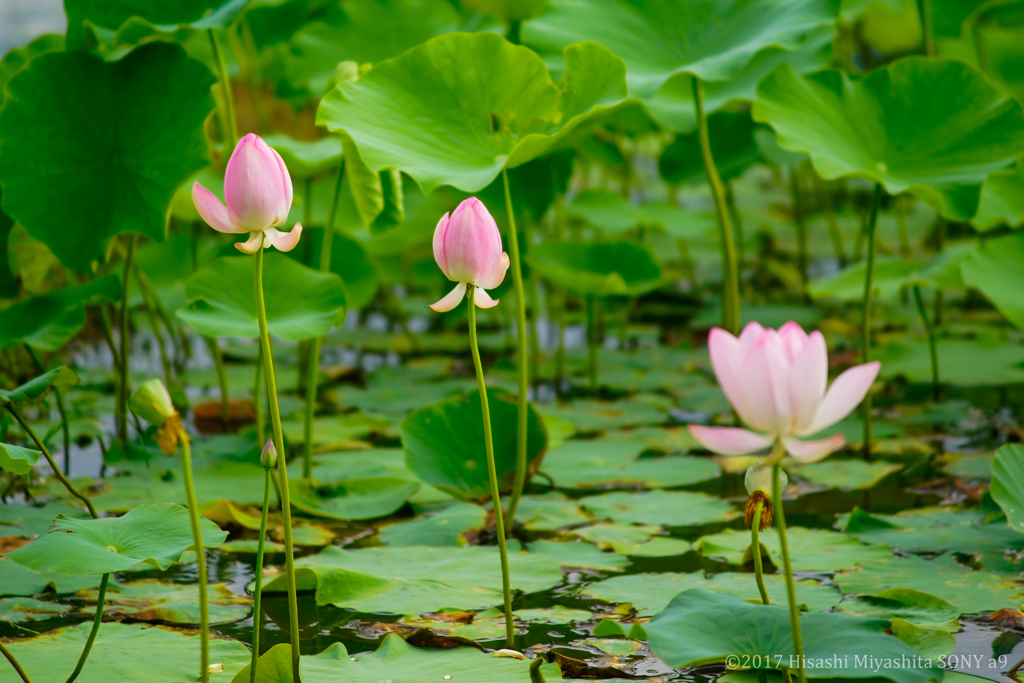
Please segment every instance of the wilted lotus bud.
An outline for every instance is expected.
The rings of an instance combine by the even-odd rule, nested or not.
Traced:
[[[269,437],[262,451],[260,460],[262,466],[269,469],[276,466],[278,455],[275,445],[272,438]]]
[[[762,504],[762,511],[760,519],[759,531],[766,529],[772,522],[774,512],[772,502],[772,487],[773,467],[764,463],[758,463],[748,468],[745,475],[745,484],[749,497],[745,507],[744,516],[745,523],[748,528],[752,528],[753,520],[758,504]],[[788,475],[780,468],[779,476],[780,484],[780,491],[784,490],[788,484]]]
[[[180,438],[187,438],[179,415],[163,382],[159,379],[153,379],[144,383],[133,394],[129,402],[130,409],[140,418],[157,427],[156,440],[163,453],[173,455],[177,450]]]

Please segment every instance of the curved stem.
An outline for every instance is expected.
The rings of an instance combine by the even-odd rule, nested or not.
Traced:
[[[70,475],[70,431],[61,390],[55,386],[53,389],[56,406],[61,420],[64,450],[63,471],[65,475]],[[41,373],[45,373],[46,371],[34,349],[26,342],[24,346],[37,369]]]
[[[32,682],[28,674],[7,647],[0,641],[0,652],[9,662],[18,674],[24,683],[32,683]]]
[[[120,356],[115,343],[112,332],[113,328],[110,313],[106,305],[102,305],[98,307],[104,340],[111,354],[112,360],[112,369],[116,382],[120,372],[121,365]]]
[[[129,374],[128,366],[129,354],[129,304],[130,278],[136,238],[134,234],[128,237],[128,244],[124,259],[124,269],[122,279],[122,285],[120,309],[120,370],[118,399],[119,433],[122,450],[126,452],[128,440],[128,426]]]
[[[209,676],[209,624],[207,594],[207,570],[205,550],[203,545],[199,517],[198,505],[194,487],[191,458],[191,452],[188,432],[179,429],[182,456],[183,476],[193,538],[197,561],[201,640],[201,660],[200,683],[206,683]]]
[[[867,363],[870,359],[871,331],[871,309],[873,293],[873,282],[875,259],[875,234],[882,188],[880,184],[876,183],[873,194],[870,216],[865,227],[865,237],[867,244],[867,257],[863,306],[862,348],[863,362]],[[865,459],[871,460],[872,410],[871,395],[869,391],[863,402],[864,442],[863,446]]]
[[[470,343],[480,396],[487,463],[493,508],[494,512],[502,575],[505,612],[506,634],[506,646],[511,649],[515,648],[511,599],[509,570],[502,510],[494,456],[488,400],[483,370],[477,340],[474,295],[475,289],[474,285],[469,285],[468,299],[469,311],[469,327]]]
[[[250,683],[255,683],[257,667],[257,661],[260,652],[261,610],[261,600],[262,580],[265,544],[267,530],[271,483],[271,468],[267,467],[265,471],[264,494],[256,561],[254,593],[253,620],[252,653],[250,672]]]
[[[224,361],[223,354],[216,337],[204,337],[205,340],[214,359],[220,394],[221,404],[221,415],[222,431],[227,434],[230,414],[230,399],[226,369]]]
[[[755,580],[764,605],[770,605],[771,602],[766,589],[763,578],[763,561],[760,550],[759,533],[763,508],[763,502],[758,502],[753,516],[751,530],[752,539],[751,544],[755,568]]]
[[[306,403],[304,413],[304,440],[303,463],[303,478],[309,479],[312,475],[313,423],[317,393],[322,336],[318,336],[313,340],[310,352],[306,383]],[[342,187],[342,182],[344,175],[344,162],[338,170],[337,180],[328,218],[324,231],[320,257],[320,271],[325,273],[330,271],[334,230],[333,226]]]
[[[740,304],[737,256],[726,203],[724,188],[716,168],[711,150],[706,116],[703,108],[701,82],[697,77],[691,76],[696,114],[699,141],[706,178],[711,192],[720,229],[720,239],[722,255],[723,285],[723,327],[734,334],[738,334],[740,326]]]
[[[257,314],[264,365],[274,443],[279,455],[278,462],[283,529],[284,533],[290,633],[293,681],[299,681],[300,640],[294,562],[294,552],[291,515],[289,483],[277,391],[272,350],[267,324],[263,286],[263,266],[264,248],[261,244],[255,259],[255,292],[257,308]]]
[[[222,92],[222,105],[221,116],[225,140],[224,153],[225,157],[230,154],[238,139],[234,110],[233,95],[230,78],[225,57],[219,39],[215,30],[210,27],[208,34],[217,68],[219,80]]]
[[[932,387],[933,399],[938,401],[940,389],[939,380],[939,369],[936,340],[934,328],[928,314],[918,285],[914,285],[912,289],[917,309],[925,329],[928,339],[930,357],[932,373]]]
[[[526,482],[527,458],[528,400],[528,373],[527,332],[524,288],[519,247],[513,207],[507,171],[503,168],[502,176],[508,227],[508,243],[515,296],[516,341],[517,345],[517,370],[518,408],[516,466],[515,479],[508,509],[508,531],[512,531],[517,506]],[[495,506],[500,505],[496,499]]]
[[[258,353],[254,375],[254,386],[253,390],[254,412],[257,434],[257,444],[265,444],[266,439],[265,432],[265,424],[263,412],[262,390],[263,380],[262,374],[263,362],[262,346]]]
[[[792,640],[798,665],[798,670],[801,683],[806,683],[806,674],[802,665],[804,657],[801,628],[799,620],[799,609],[796,597],[795,586],[786,533],[786,526],[780,482],[780,465],[776,463],[773,467],[773,499],[774,515],[778,531],[786,581],[788,605],[789,609]],[[781,449],[781,445],[776,445],[775,449]]]
[[[82,501],[94,519],[99,519],[98,515],[90,500],[83,494],[76,489],[56,465],[48,449],[32,428],[17,411],[13,404],[9,403],[5,406],[12,416],[31,439],[36,446],[44,455],[54,474],[70,494]]]
[[[75,668],[65,683],[74,683],[83,670],[97,635],[102,622],[105,595],[110,577],[110,573],[105,573],[102,577],[98,592],[96,612],[94,619],[93,625],[81,654]]]

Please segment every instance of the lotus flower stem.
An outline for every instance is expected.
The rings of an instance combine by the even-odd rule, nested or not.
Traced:
[[[73,671],[65,683],[75,683],[82,671],[86,663],[102,622],[105,596],[110,577],[110,573],[104,573],[102,577],[98,591],[96,611],[93,624],[79,659]]]
[[[731,182],[724,183],[725,191],[725,198],[730,215],[730,219],[734,225],[734,236],[736,248],[737,272],[737,279],[741,278],[743,270],[744,260],[744,231],[742,221],[736,201]]]
[[[28,674],[7,647],[0,641],[0,653],[7,659],[18,674],[24,683],[32,683],[32,682]]]
[[[758,502],[754,514],[751,529],[752,538],[751,543],[755,569],[755,578],[762,602],[765,606],[771,604],[764,582],[763,575],[763,562],[760,550],[759,533],[763,509],[763,502]]]
[[[106,305],[102,305],[98,307],[104,339],[111,354],[113,374],[116,382],[120,374],[120,355],[114,340],[112,330],[112,325],[110,313]]]
[[[587,330],[588,352],[588,369],[591,391],[596,391],[598,387],[598,337],[596,309],[596,300],[594,295],[588,294],[586,298]]]
[[[691,75],[699,141],[705,173],[712,196],[720,229],[720,237],[722,256],[723,284],[723,327],[733,334],[738,334],[740,327],[740,305],[738,267],[735,246],[725,199],[725,192],[714,161],[710,145],[707,122],[702,102],[702,87],[699,78]]]
[[[555,323],[558,330],[557,347],[555,361],[555,392],[561,396],[562,385],[565,373],[565,334],[567,299],[567,291],[551,283],[549,293]],[[564,238],[565,221],[564,202],[564,195],[558,195],[555,200],[554,207],[554,213],[553,234],[555,241],[561,242]]]
[[[927,6],[927,0],[917,0],[917,6],[924,44],[926,57],[934,57],[936,53],[934,38],[932,30],[932,24],[929,10]]]
[[[514,483],[508,509],[508,529],[510,533],[513,528],[516,510],[526,482],[527,459],[528,399],[528,373],[527,330],[524,287],[519,246],[514,213],[507,171],[503,168],[502,176],[508,227],[508,245],[515,297],[517,364],[518,408],[516,466]],[[500,509],[500,502],[495,498],[496,511]]]
[[[215,29],[209,28],[208,34],[218,73],[218,78],[222,93],[221,110],[220,114],[223,128],[225,154],[233,148],[238,139],[234,110],[233,95],[230,77],[223,51]]]
[[[63,437],[64,454],[63,465],[63,471],[65,475],[70,475],[70,432],[61,390],[54,386],[53,391],[56,405],[61,421],[61,425]],[[30,344],[25,343],[24,347],[37,369],[41,373],[45,373],[46,371],[39,358]]]
[[[131,235],[128,239],[128,245],[124,257],[124,270],[122,280],[122,284],[120,312],[120,366],[118,390],[118,406],[119,426],[118,433],[121,443],[122,451],[126,450],[128,439],[128,414],[129,382],[129,305],[130,277],[136,239],[136,235]]]
[[[194,485],[191,457],[190,438],[185,429],[179,429],[179,435],[182,457],[183,477],[197,562],[201,641],[201,658],[200,683],[206,683],[209,676],[209,623],[207,593],[207,572],[206,557],[202,539],[199,517],[199,510]]]
[[[223,354],[216,337],[204,337],[213,358],[214,359],[220,394],[222,431],[227,434],[230,412],[230,397],[228,387],[228,383]]]
[[[1024,664],[1024,657],[1011,667],[1004,675],[1011,676],[1017,672]]]
[[[870,361],[871,331],[871,311],[873,292],[873,282],[875,259],[875,234],[882,189],[881,184],[876,183],[873,194],[870,216],[865,227],[865,237],[867,241],[867,257],[863,303],[862,351],[864,364]],[[863,400],[863,421],[864,425],[863,446],[865,459],[870,460],[871,456],[872,414],[872,405],[870,389]]]
[[[786,534],[786,526],[780,480],[780,466],[777,461],[784,454],[781,444],[777,443],[773,449],[773,453],[769,457],[769,462],[775,461],[773,465],[772,477],[774,518],[775,518],[779,536],[780,546],[786,580],[788,605],[790,614],[791,630],[794,652],[797,657],[797,661],[802,664],[804,657],[801,628],[799,620],[799,608],[796,596],[795,585]],[[806,674],[802,666],[798,666],[798,670],[801,683],[806,683]],[[759,547],[755,552],[759,553]]]
[[[262,345],[258,352],[254,376],[254,386],[253,390],[254,412],[257,434],[257,443],[264,443],[266,439],[265,430],[265,422],[262,408],[263,404],[262,398],[263,378],[263,355]]]
[[[912,289],[915,302],[918,311],[928,338],[929,349],[932,373],[932,386],[933,400],[939,401],[940,386],[939,383],[939,368],[935,332],[924,303],[919,286],[915,284]]]
[[[70,494],[82,501],[94,519],[98,519],[99,517],[89,498],[77,490],[64,474],[60,471],[46,446],[31,427],[23,418],[12,403],[8,403],[5,407],[45,457],[54,474]]]
[[[279,472],[282,518],[284,533],[289,614],[289,627],[291,643],[292,669],[293,681],[299,681],[300,634],[298,617],[291,515],[289,483],[277,391],[271,343],[268,330],[263,287],[263,258],[265,249],[261,240],[255,259],[255,292],[257,308],[257,315],[266,380],[274,444],[279,454],[277,465]]]
[[[509,568],[507,555],[505,531],[494,454],[488,400],[484,375],[477,340],[475,303],[474,298],[475,286],[470,285],[468,289],[469,309],[469,327],[470,343],[481,402],[485,446],[492,502],[494,512],[502,575],[506,630],[506,644],[509,649],[515,648],[511,600]],[[526,400],[521,398],[519,403],[524,404]]]
[[[309,363],[306,382],[307,386],[306,404],[304,414],[304,432],[303,477],[307,479],[312,476],[313,424],[317,395],[318,381],[322,336],[317,336],[312,342],[309,358]],[[334,227],[334,222],[341,192],[344,175],[344,161],[338,170],[336,185],[324,231],[320,257],[320,272],[330,272]]]
[[[260,527],[260,533],[258,541],[255,574],[253,617],[252,656],[250,670],[250,683],[256,683],[257,660],[260,654],[261,608],[261,597],[265,543],[268,521],[272,473],[272,467],[265,467],[265,476],[263,502]]]

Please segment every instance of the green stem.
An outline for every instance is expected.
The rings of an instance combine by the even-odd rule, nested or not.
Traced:
[[[882,189],[881,184],[876,183],[873,194],[870,216],[865,227],[865,236],[867,247],[867,258],[863,304],[862,353],[864,363],[870,361],[871,330],[871,309],[873,293],[873,283],[875,260],[875,234]],[[865,459],[870,460],[871,456],[872,414],[870,391],[865,397],[863,405],[864,439],[864,453]]]
[[[188,433],[183,429],[179,430],[182,456],[183,476],[197,563],[201,638],[201,658],[200,683],[206,683],[209,676],[209,623],[207,593],[207,570],[205,550],[203,544],[199,519],[199,509],[194,487],[191,457],[191,451]]]
[[[120,369],[118,401],[119,427],[119,435],[123,452],[127,452],[128,432],[129,368],[129,305],[130,277],[136,239],[134,234],[128,237],[128,246],[125,254],[120,309]]]
[[[318,336],[313,340],[310,352],[306,383],[306,402],[304,414],[304,432],[303,477],[309,479],[312,475],[313,435],[313,424],[317,394],[322,336]],[[320,272],[330,272],[334,227],[334,221],[341,192],[344,173],[344,163],[338,170],[336,186],[327,222],[325,226],[320,257]]]
[[[926,56],[930,57],[934,57],[936,53],[930,13],[927,3],[928,0],[917,0],[917,5],[925,49]]]
[[[24,683],[33,683],[27,673],[7,647],[0,641],[0,653],[7,659],[18,674]]]
[[[1009,676],[1015,674],[1024,664],[1024,657],[1006,672],[1006,675]]]
[[[98,515],[90,500],[76,489],[56,465],[48,449],[32,428],[23,418],[11,402],[5,405],[8,411],[43,454],[57,478],[70,494],[82,501],[94,519],[99,519]]]
[[[567,299],[567,293],[565,289],[552,283],[549,290],[549,294],[555,322],[558,330],[558,336],[555,363],[555,391],[560,397],[565,373],[565,334]],[[564,238],[565,219],[564,214],[564,196],[560,195],[555,198],[553,232],[555,241],[562,242]]]
[[[797,601],[793,574],[786,533],[786,526],[780,482],[780,465],[776,462],[773,466],[773,500],[774,514],[779,535],[780,547],[786,580],[787,594],[792,638],[794,649],[798,664],[802,664],[804,659],[801,628],[799,620],[799,607]],[[806,672],[802,666],[797,666],[801,683],[806,683]],[[781,445],[776,444],[775,450],[781,452]],[[778,458],[783,454],[778,452]]]
[[[230,398],[228,386],[228,382],[222,350],[216,337],[204,337],[205,340],[214,359],[220,394],[221,404],[221,415],[222,431],[227,434],[230,414]]]
[[[63,471],[65,475],[70,475],[70,431],[61,390],[55,386],[53,390],[56,404],[61,421],[64,452]],[[39,358],[30,344],[25,343],[24,347],[32,360],[37,369],[41,373],[45,373],[46,371]]]
[[[509,570],[502,510],[493,447],[487,392],[477,339],[474,295],[475,287],[469,284],[468,302],[469,308],[469,327],[470,343],[481,402],[485,446],[492,502],[495,516],[496,534],[498,542],[503,585],[506,631],[506,644],[509,649],[515,649]]]
[[[261,244],[255,259],[255,290],[258,321],[274,442],[279,455],[278,462],[283,529],[284,533],[290,633],[293,681],[299,682],[300,637],[297,604],[289,483],[277,391],[272,350],[267,324],[263,286],[263,266],[264,248]]]
[[[731,183],[725,183],[725,199],[730,214],[730,218],[734,225],[734,236],[736,248],[737,278],[739,279],[742,275],[744,256],[744,232],[741,218],[735,198]]]
[[[710,146],[707,122],[702,102],[702,87],[699,78],[692,76],[693,94],[697,120],[698,136],[706,178],[711,192],[720,229],[720,240],[722,256],[723,284],[723,327],[734,334],[738,334],[740,326],[740,305],[737,256],[726,203],[724,188],[717,171]]]
[[[261,627],[261,596],[265,541],[267,530],[271,483],[271,467],[265,467],[265,477],[263,503],[257,552],[255,575],[253,617],[252,656],[250,670],[250,683],[255,683],[258,657],[260,652],[259,644]]]
[[[516,466],[515,479],[507,513],[509,533],[513,529],[516,510],[526,482],[527,465],[528,393],[528,370],[526,305],[520,253],[514,213],[507,171],[503,168],[502,176],[508,227],[508,243],[515,296],[518,408]],[[495,505],[497,509],[500,503],[496,500]]]
[[[256,423],[257,435],[257,444],[264,444],[266,440],[265,431],[265,424],[263,412],[262,389],[263,380],[262,382],[263,355],[261,346],[258,354],[256,363],[253,392],[254,408],[254,414]]]
[[[932,387],[933,399],[937,401],[939,400],[940,387],[939,382],[939,367],[935,331],[927,311],[918,285],[914,285],[912,289],[915,303],[925,329],[928,339],[930,357],[932,373]]]
[[[809,280],[808,275],[808,255],[807,232],[804,217],[799,179],[799,166],[793,166],[790,171],[790,189],[793,219],[797,237],[798,247],[798,269],[801,278],[802,294],[806,299]]]
[[[121,362],[119,353],[112,334],[112,323],[109,311],[107,305],[101,305],[98,310],[100,315],[101,327],[105,341],[112,356],[112,366],[115,379],[119,378]]]
[[[230,154],[238,140],[234,109],[233,94],[225,56],[215,29],[209,28],[208,34],[218,73],[218,78],[222,92],[222,108],[220,113],[223,127],[223,133],[225,138],[224,154],[226,158]]]
[[[763,561],[760,550],[759,533],[763,508],[763,503],[758,501],[752,520],[751,534],[752,536],[751,547],[753,555],[755,568],[755,580],[764,605],[770,605],[771,603],[764,583],[763,574]]]
[[[83,670],[101,625],[104,607],[105,595],[110,577],[110,573],[105,573],[102,577],[98,592],[96,612],[94,619],[93,625],[78,661],[73,671],[65,683],[74,683]]]

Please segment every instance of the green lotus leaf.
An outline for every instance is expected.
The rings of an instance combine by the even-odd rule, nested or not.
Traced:
[[[578,499],[578,503],[598,519],[607,519],[622,524],[638,524],[659,525],[676,527],[701,525],[727,521],[737,516],[739,512],[726,501],[697,492],[655,490],[639,493],[615,492]]]
[[[652,396],[648,394],[620,400],[614,402],[590,400],[579,400],[563,405],[553,403],[541,405],[541,411],[546,417],[554,417],[567,421],[575,427],[575,431],[588,433],[599,432],[607,432],[610,436],[621,437],[628,441],[639,441],[632,438],[633,432],[616,432],[612,430],[662,423],[667,419],[666,407],[650,400]],[[603,370],[607,365],[604,358],[599,358]],[[640,359],[636,363],[644,363]]]
[[[567,489],[614,488],[633,488],[639,486],[658,488],[685,486],[717,478],[721,472],[718,465],[709,458],[674,456],[639,458],[640,453],[648,446],[643,442],[596,439],[592,440],[571,440],[549,454],[542,470],[552,478],[558,487]]]
[[[592,522],[593,520],[580,509],[577,503],[555,492],[544,494],[530,494],[522,496],[517,510],[516,521],[529,529],[537,531],[553,531],[558,529]]]
[[[838,525],[865,543],[886,545],[892,548],[912,552],[931,552],[952,551],[968,554],[987,551],[998,551],[1010,548],[1024,549],[1024,536],[1007,526],[1001,521],[986,523],[984,511],[958,509],[945,506],[909,509],[893,515],[881,514],[869,514],[856,507],[849,515],[840,518]]]
[[[43,400],[51,391],[63,389],[78,385],[81,381],[78,375],[69,367],[62,365],[35,378],[11,391],[0,390],[0,405],[11,403],[16,405],[24,403],[33,403]]]
[[[36,571],[23,566],[5,557],[0,557],[0,595],[32,596],[40,594],[50,589],[60,594],[73,592],[98,586],[101,578],[97,575],[78,576],[63,574],[50,571]]]
[[[395,478],[363,478],[344,480],[328,485],[312,479],[293,479],[289,481],[293,507],[310,515],[341,520],[362,520],[389,516],[401,507],[421,486],[416,482]]]
[[[180,458],[161,460],[162,455],[154,458],[136,474],[108,478],[105,483],[105,490],[91,499],[98,510],[119,512],[128,510],[147,501],[159,500],[187,504],[180,466]],[[264,470],[256,464],[223,461],[196,468],[194,474],[196,497],[200,504],[224,500],[239,504],[262,505],[264,486]],[[126,469],[127,463],[119,463],[118,467]],[[251,380],[252,374],[251,367],[247,377]]]
[[[271,252],[264,255],[263,283],[268,328],[271,334],[285,339],[298,341],[324,335],[344,313],[346,297],[342,280],[333,273],[322,273],[304,266],[283,254]],[[254,285],[254,259],[243,257],[221,257],[197,272],[185,283],[185,295],[190,304],[175,314],[202,334],[217,337],[240,337],[257,338],[259,334]]]
[[[908,645],[922,657],[941,661],[955,650],[957,643],[956,639],[947,631],[943,629],[934,629],[921,627],[901,618],[897,617],[891,620],[890,630],[894,636]]]
[[[835,571],[890,557],[892,553],[886,548],[864,544],[851,535],[820,529],[808,529],[801,527],[794,527],[788,530],[787,537],[794,571]],[[693,544],[707,558],[722,558],[731,565],[741,565],[752,561],[752,549],[750,545],[750,532],[727,529],[719,533],[702,537]],[[762,552],[778,567],[783,566],[777,531],[772,529],[763,531],[759,536]]]
[[[108,622],[101,625],[79,681],[131,681],[135,683],[174,683],[197,680],[200,655],[200,636],[153,626]],[[11,642],[7,646],[34,681],[54,681],[65,678],[73,670],[93,624],[89,621],[75,626],[70,626],[30,639]],[[223,665],[223,671],[212,672],[209,679],[212,683],[227,683],[251,658],[249,649],[239,641],[211,637],[209,643],[210,661]]]
[[[372,302],[380,286],[380,282],[376,266],[361,242],[341,232],[336,231],[332,240],[330,271],[343,279],[346,297],[346,310],[360,310]],[[295,249],[289,255],[315,270],[319,270],[323,237],[323,228],[304,228],[303,239],[308,241],[309,249]]]
[[[296,140],[283,133],[277,133],[263,137],[266,143],[280,154],[293,178],[302,180],[337,168],[342,160],[342,144],[339,138],[331,136],[314,141],[304,141]]]
[[[110,583],[105,596],[104,613],[126,617],[132,620],[191,625],[200,623],[198,586],[171,583],[154,579],[145,579],[124,583]],[[208,587],[208,603],[210,624],[234,622],[244,618],[251,610],[252,599],[236,596],[227,583],[210,583]],[[94,612],[98,590],[80,591],[76,597],[82,598],[90,603],[88,611]]]
[[[549,54],[581,40],[593,40],[607,47],[625,61],[630,94],[647,98],[676,74],[692,74],[704,81],[728,81],[737,75],[758,53],[767,48],[794,50],[804,45],[810,33],[834,23],[839,9],[838,3],[824,0],[785,0],[767,5],[746,0],[702,0],[681,5],[671,0],[556,0],[539,16],[523,26],[523,41],[544,54]]]
[[[485,451],[480,395],[477,390],[411,412],[403,421],[400,429],[409,469],[424,482],[462,500],[486,499],[491,493]],[[488,388],[487,393],[493,435],[515,434],[518,417],[518,406],[516,396],[502,389]],[[527,433],[527,460],[529,473],[535,472],[542,462],[547,446],[547,433],[538,414],[531,405],[528,410]],[[516,464],[516,444],[514,439],[495,438],[493,442],[495,464],[500,488],[505,489],[512,486]]]
[[[526,257],[527,262],[545,278],[556,284],[581,294],[600,296],[620,295],[625,296],[636,296],[660,287],[664,279],[660,262],[654,251],[644,244],[625,241],[603,242],[548,241],[532,247]]]
[[[960,610],[938,597],[911,589],[899,588],[885,591],[872,595],[845,600],[835,607],[834,611],[840,613],[891,619],[900,618],[922,627],[942,629],[952,633],[960,630],[959,622]]]
[[[7,557],[29,568],[75,575],[106,573],[127,570],[143,562],[159,569],[165,569],[179,561],[183,553],[194,546],[187,508],[173,503],[144,503],[121,517],[81,520],[58,517],[48,532],[27,545],[7,553]],[[228,534],[208,520],[200,519],[204,547],[214,548],[224,542]]]
[[[876,71],[856,82],[838,71],[825,71],[801,77],[785,64],[777,68],[760,83],[753,111],[754,119],[772,125],[783,148],[809,153],[817,171],[826,179],[853,176],[881,183],[890,194],[912,193],[948,218],[967,220],[977,214],[982,184],[990,172],[1006,167],[1024,152],[1024,115],[1020,104],[999,94],[983,76],[962,62],[908,58]],[[962,107],[934,106],[934,92],[957,92],[962,99]]]
[[[1018,227],[1024,220],[1024,166],[1017,164],[1014,168],[991,172],[982,185],[979,207],[977,213],[970,222],[978,231],[985,232],[1005,224],[1011,227]]]
[[[517,619],[524,622],[555,624],[561,625],[588,621],[593,618],[592,613],[586,610],[574,609],[557,605],[550,608],[521,609],[514,612]]]
[[[0,622],[16,623],[41,620],[57,617],[64,613],[72,611],[72,607],[68,605],[29,598],[20,598],[6,598],[0,599]]]
[[[518,166],[555,149],[560,140],[595,113],[621,101],[625,95],[624,69],[620,60],[600,45],[588,42],[566,47],[567,73],[558,86],[553,83],[543,61],[530,49],[513,45],[494,33],[483,32],[474,34],[454,33],[434,38],[376,66],[357,82],[343,83],[323,97],[316,121],[333,131],[344,130],[355,142],[369,169],[397,168],[414,178],[426,194],[443,183],[471,193],[488,186],[504,168]]]
[[[41,451],[8,444],[0,443],[0,469],[10,472],[17,475],[23,475],[31,471],[41,454]]]
[[[895,257],[883,257],[876,260],[873,282],[875,297],[887,301],[895,301],[904,288],[915,285],[939,289],[964,289],[964,283],[961,273],[961,265],[977,248],[972,241],[949,246],[926,263]],[[848,301],[859,301],[863,299],[866,264],[861,262],[847,267],[835,275],[812,282],[809,289],[814,298],[832,298]]]
[[[788,610],[784,607],[753,605],[735,597],[696,590],[688,590],[676,596],[666,609],[645,625],[652,651],[674,669],[725,661],[727,656],[758,656],[751,663],[752,668],[789,670],[793,648]],[[891,626],[888,620],[819,612],[806,614],[800,618],[805,659],[821,664],[803,669],[807,678],[886,679],[899,683],[922,683],[942,680],[942,664],[930,662],[918,664],[916,652],[899,640],[883,633]],[[857,663],[854,654],[863,657],[865,652],[882,659],[913,662],[903,667],[880,668]]]
[[[414,520],[396,523],[383,527],[378,534],[381,542],[389,546],[414,546],[425,545],[437,547],[444,546],[463,546],[468,544],[465,534],[470,531],[484,528],[486,524],[487,510],[471,503],[458,503],[449,507]]]
[[[1018,327],[1024,327],[1024,298],[1019,287],[1024,285],[1024,273],[1020,270],[1024,262],[1024,235],[1012,234],[1001,237],[983,240],[977,247],[967,254],[961,263],[961,273],[965,284],[978,289],[990,300],[1009,321]]]
[[[872,488],[888,476],[903,469],[904,465],[882,461],[868,462],[859,459],[845,460],[830,458],[829,460],[815,463],[800,464],[791,470],[800,478],[816,484],[845,491],[868,489]]]
[[[296,582],[299,590],[316,590],[316,604],[328,604],[370,613],[420,614],[438,612],[444,608],[481,609],[502,604],[502,596],[500,564],[497,549],[478,546],[463,548],[442,547],[436,548],[420,546],[345,550],[332,546],[313,556],[296,560]],[[511,552],[509,556],[512,589],[532,593],[552,588],[561,581],[561,572],[556,562],[542,555]],[[286,591],[286,582],[283,574],[263,584],[263,591]]]
[[[68,517],[85,519],[91,516],[82,509],[61,502],[57,502],[40,506],[9,503],[0,507],[0,535],[12,535],[24,538],[33,538],[46,532],[50,527],[55,517],[62,514]]]
[[[1017,531],[1024,534],[1024,466],[1024,447],[1016,444],[1007,444],[997,450],[995,458],[992,462],[992,475],[991,496],[1003,510],[1007,517],[1008,524]]]
[[[164,238],[168,212],[174,193],[180,184],[208,163],[204,121],[214,107],[210,91],[214,78],[204,64],[189,58],[180,46],[156,43],[139,48],[115,63],[82,51],[40,54],[6,85],[10,97],[0,113],[0,182],[3,186],[3,211],[23,225],[30,234],[47,245],[64,265],[81,273],[91,272],[91,262],[102,258],[102,246],[108,238],[123,232],[136,232],[161,242]]]
[[[11,49],[0,61],[0,103],[4,102],[4,88],[14,75],[21,71],[31,60],[40,55],[49,52],[63,51],[65,41],[64,36],[56,34],[44,34],[37,37],[24,46]]]
[[[760,158],[754,134],[756,126],[748,112],[715,112],[708,117],[708,134],[715,165],[723,182],[728,182],[739,176]],[[704,179],[704,169],[697,132],[677,134],[673,142],[664,149],[658,161],[661,176],[669,183],[680,183]]]
[[[25,343],[46,351],[58,350],[80,331],[85,323],[84,305],[119,301],[121,289],[119,276],[115,275],[106,275],[85,283],[20,301],[0,311],[0,348]]]
[[[145,0],[67,0],[65,7],[68,22],[67,41],[69,48],[87,48],[92,38],[115,47],[126,44],[136,44],[142,37],[154,32],[181,37],[190,29],[199,30],[228,27],[246,6],[250,0],[180,0],[168,3]]]
[[[942,383],[957,386],[997,386],[1024,381],[1024,348],[1017,345],[982,339],[948,339],[938,338],[937,345]],[[932,378],[929,347],[926,338],[901,337],[878,349],[874,357],[883,364],[880,375],[884,378],[903,377],[915,383],[930,383]],[[982,354],[986,363],[979,364],[974,361]]]
[[[541,540],[530,544],[528,548],[531,553],[538,553],[550,557],[563,567],[579,567],[613,572],[622,571],[630,562],[625,555],[612,551],[601,550],[593,544],[588,542],[560,542]],[[519,517],[520,507],[517,511],[517,521]]]
[[[706,223],[699,214],[695,216],[694,212],[681,210],[676,204],[656,201],[634,204],[620,194],[598,189],[583,191],[566,204],[566,213],[583,218],[592,225],[608,233],[624,232],[637,227],[647,227],[660,228],[672,236],[684,237],[703,232],[713,226]]]

